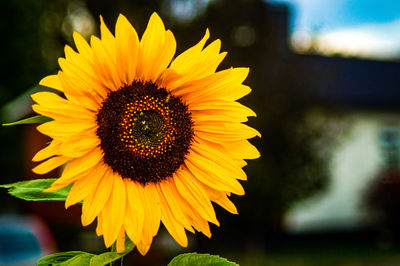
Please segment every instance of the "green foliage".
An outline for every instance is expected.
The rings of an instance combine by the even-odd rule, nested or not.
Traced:
[[[50,186],[56,179],[34,179],[36,180],[23,181],[10,184],[0,185],[3,188],[7,188],[9,193],[14,196],[21,199],[31,201],[65,201],[71,187],[69,186],[54,192],[43,192],[43,190],[49,188]]]
[[[84,260],[84,255],[88,255],[89,253],[84,252],[80,251],[68,251],[70,252],[65,252],[53,254],[45,257],[39,260],[37,263],[38,266],[51,265],[68,265],[66,264],[72,265],[76,262],[80,261],[83,262]],[[73,263],[73,264],[69,264],[69,263]]]
[[[13,122],[9,123],[1,124],[4,126],[11,126],[23,124],[41,123],[48,122],[52,120],[51,118],[44,116],[40,115],[36,115],[38,116],[35,116],[28,118]]]
[[[234,266],[239,264],[232,262],[231,262],[224,258],[222,258],[216,255],[203,254],[191,253],[185,253],[187,254],[182,254],[175,257],[168,265],[169,266],[223,266]]]
[[[133,243],[127,238],[125,242],[125,251],[119,254],[116,252],[105,252],[98,255],[80,251],[75,251],[63,252],[50,255],[40,259],[37,263],[38,266],[57,265],[63,266],[68,265],[77,266],[82,265],[99,266],[106,265],[121,258],[130,252],[135,247]]]

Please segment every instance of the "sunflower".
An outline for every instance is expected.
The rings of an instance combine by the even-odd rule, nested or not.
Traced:
[[[260,135],[256,130],[242,123],[250,116],[255,116],[254,112],[236,101],[250,92],[250,88],[242,83],[248,75],[248,68],[232,68],[215,72],[227,52],[220,53],[221,40],[216,40],[204,47],[209,35],[208,29],[200,42],[173,59],[177,47],[173,33],[165,28],[159,16],[154,12],[140,41],[134,28],[123,15],[118,16],[114,37],[101,18],[101,38],[91,36],[90,44],[76,31],[73,36],[77,51],[65,45],[65,58],[59,58],[60,71],[41,80],[40,85],[53,88],[60,93],[40,92],[31,95],[36,103],[32,107],[35,112],[54,119],[38,126],[38,131],[52,138],[51,143],[34,156],[33,161],[44,161],[33,169],[35,173],[44,174],[66,163],[61,175],[46,191],[54,191],[73,184],[65,203],[66,208],[82,201],[82,225],[87,226],[97,218],[96,235],[103,236],[106,248],[116,242],[117,252],[123,252],[126,235],[133,241],[142,255],[146,254],[159,228],[161,221],[172,236],[181,246],[187,246],[188,242],[185,229],[193,233],[197,230],[210,237],[209,222],[219,226],[212,203],[218,204],[235,215],[238,211],[228,197],[231,193],[243,195],[244,191],[238,180],[246,180],[246,174],[242,169],[246,164],[245,159],[259,158],[259,151],[246,140]]]

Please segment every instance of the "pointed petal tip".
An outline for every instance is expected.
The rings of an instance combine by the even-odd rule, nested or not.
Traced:
[[[249,73],[250,69],[250,67],[240,67],[244,70],[242,71],[246,73],[245,77],[246,76],[247,77]]]
[[[240,186],[238,186],[237,190],[233,192],[233,191],[231,192],[237,195],[241,196],[245,195],[245,191],[242,185],[240,183]]]
[[[220,224],[218,220],[216,219],[212,221],[209,221],[218,227],[220,227]]]
[[[71,49],[73,51],[72,47],[68,46],[70,45],[65,45],[64,48],[64,53],[65,55],[70,52],[71,52]]]
[[[39,85],[42,86],[55,89],[61,91],[62,91],[62,86],[59,80],[58,74],[54,74],[56,75],[49,75],[43,78],[39,81]],[[61,71],[57,72],[60,73]]]
[[[123,253],[125,249],[125,244],[117,244],[117,253]]]
[[[66,210],[71,206],[75,204],[71,204],[71,202],[65,201],[65,202],[64,206]]]
[[[103,237],[104,243],[106,247],[107,248],[111,247],[111,245],[117,240],[113,239],[115,240],[110,239],[110,237],[107,237],[107,236],[105,232],[103,232]]]
[[[77,31],[74,31],[72,34],[73,38],[76,39],[74,38],[79,38],[83,36]]]
[[[81,215],[81,222],[82,226],[86,226],[90,224],[84,217],[85,216]],[[97,231],[96,229],[96,233],[99,237],[100,236],[97,232]]]
[[[206,232],[202,231],[202,232],[206,237],[210,239],[212,235],[212,233],[210,231]]]
[[[125,237],[126,237],[125,233],[125,229],[122,227],[120,232],[117,238],[116,243],[116,247],[117,253],[121,253],[124,252],[125,248]]]
[[[136,245],[137,249],[142,256],[145,256],[148,251],[150,247],[150,244],[147,244],[143,242],[140,242]]]
[[[29,95],[31,99],[35,102],[37,102],[38,96],[37,94],[39,93],[34,93],[30,95]],[[32,110],[36,112],[34,108],[37,108],[35,107],[39,105],[37,104],[33,104],[32,106]]]
[[[42,161],[38,159],[39,155],[38,157],[36,153],[32,159],[32,162],[37,162]]]
[[[208,28],[207,27],[204,35],[201,41],[199,42],[204,42],[203,45],[203,47],[205,43],[210,37],[210,32]]]
[[[127,18],[126,18],[121,12],[118,16],[117,20],[116,25],[123,23],[127,23],[130,24]]]
[[[32,173],[33,172],[36,174],[44,174],[46,173],[42,171],[40,167],[40,165],[39,165],[32,169]],[[52,192],[50,191],[45,191],[48,192]]]
[[[155,12],[153,12],[149,19],[148,24],[146,30],[150,27],[150,28],[154,27],[156,28],[160,28],[164,31],[165,31],[165,27],[163,21],[159,15]]]
[[[38,84],[42,86],[46,86],[44,84],[45,82],[45,78],[46,80],[47,76],[45,77],[40,80]],[[32,98],[32,95],[31,96]]]
[[[161,19],[157,12],[155,12],[155,11],[151,14],[150,19],[153,18],[157,18],[161,20]]]
[[[45,81],[49,79],[49,76],[47,76],[43,78],[39,81],[39,85],[44,86],[46,86],[47,82]],[[31,96],[31,98],[33,94],[34,95],[33,93]]]

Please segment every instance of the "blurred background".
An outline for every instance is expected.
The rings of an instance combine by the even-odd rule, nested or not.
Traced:
[[[208,26],[212,40],[221,38],[223,51],[229,52],[220,69],[235,66],[250,66],[251,72],[245,83],[253,88],[253,92],[240,101],[256,111],[258,117],[250,119],[249,124],[259,130],[263,137],[252,141],[261,151],[262,157],[249,163],[245,170],[248,174],[248,181],[243,183],[247,194],[243,197],[231,196],[239,211],[239,215],[232,215],[215,206],[221,227],[212,226],[212,239],[189,233],[189,248],[183,249],[161,228],[148,255],[142,257],[135,250],[124,259],[125,265],[164,265],[179,253],[194,251],[201,253],[217,254],[244,265],[400,265],[400,153],[400,89],[400,2],[387,0],[322,0],[154,0],[144,1],[122,0],[34,0],[14,1],[0,1],[1,24],[0,122],[8,122],[32,115],[29,93],[40,89],[37,85],[41,77],[58,72],[57,58],[62,57],[64,44],[72,45],[72,33],[77,30],[85,37],[99,34],[99,14],[103,16],[110,29],[114,27],[118,14],[123,12],[141,35],[153,10],[157,11],[178,40],[177,54],[198,43]],[[0,189],[0,265],[31,265],[42,256],[59,251],[80,250],[98,253],[104,251],[103,241],[94,234],[94,225],[83,229],[80,223],[80,205],[64,211],[63,203],[33,203],[15,199]],[[0,127],[1,148],[0,153],[0,183],[4,184],[27,179],[44,178],[33,174],[31,158],[49,139],[37,133],[34,126]],[[56,177],[60,173],[56,169],[45,177]]]

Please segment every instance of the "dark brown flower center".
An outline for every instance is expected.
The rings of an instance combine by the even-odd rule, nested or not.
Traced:
[[[104,152],[104,162],[124,178],[129,178],[144,185],[148,183],[157,183],[171,176],[183,163],[193,138],[193,123],[187,105],[183,103],[181,98],[170,95],[166,89],[158,87],[155,83],[150,82],[134,81],[131,85],[123,87],[118,90],[109,93],[97,115],[98,128],[96,132],[101,141],[101,147]]]

